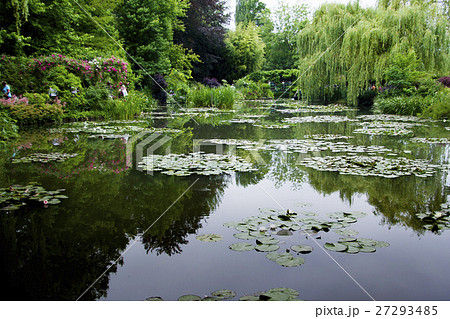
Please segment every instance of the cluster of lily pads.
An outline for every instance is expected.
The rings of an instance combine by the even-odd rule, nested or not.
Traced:
[[[419,213],[415,215],[424,223],[424,228],[428,230],[434,231],[443,230],[450,230],[450,196],[449,196],[446,203],[441,204],[441,209],[442,210],[428,213]]]
[[[45,153],[35,153],[25,157],[17,158],[12,159],[12,163],[30,163],[34,162],[47,163],[52,161],[63,162],[71,158],[78,156],[76,153],[72,154],[59,153],[55,152],[56,153],[43,154]]]
[[[65,189],[60,189],[53,191],[47,191],[41,186],[36,183],[30,183],[24,186],[20,185],[13,185],[8,188],[0,188],[0,210],[4,211],[8,211],[17,210],[21,207],[27,205],[27,202],[33,201],[42,202],[44,206],[48,205],[52,205],[59,204],[61,199],[69,198],[65,195],[60,195],[61,192],[65,191]]]
[[[343,105],[337,104],[334,105],[301,105],[300,104],[298,108],[292,108],[280,109],[276,110],[282,113],[303,113],[312,112],[310,113],[319,112],[326,112],[333,113],[335,112],[352,111],[357,109],[347,107]]]
[[[305,258],[293,255],[290,251],[300,254],[308,254],[313,251],[313,247],[299,243],[291,246],[282,253],[277,252],[285,242],[280,239],[284,236],[294,236],[294,232],[301,231],[301,235],[317,235],[321,231],[328,232],[333,229],[337,235],[344,236],[337,244],[326,243],[325,248],[341,252],[346,252],[353,254],[360,252],[375,252],[375,247],[386,247],[390,244],[369,239],[361,239],[351,238],[359,233],[351,229],[346,229],[352,224],[357,222],[358,218],[364,217],[366,213],[360,212],[339,212],[328,215],[331,220],[322,220],[317,218],[315,213],[300,213],[273,209],[265,210],[260,209],[261,213],[260,215],[244,219],[240,222],[231,222],[223,224],[240,232],[233,234],[235,238],[247,241],[235,243],[229,246],[229,249],[242,252],[255,250],[259,252],[266,252],[266,258],[284,267],[296,267],[305,263]],[[341,245],[346,245],[344,249]]]
[[[338,135],[336,134],[315,134],[313,135],[309,135],[305,136],[306,139],[321,140],[331,140],[342,139],[346,139],[355,138],[351,136]]]
[[[290,125],[284,124],[255,124],[254,126],[263,128],[268,129],[287,129],[291,127]]]
[[[257,170],[252,164],[237,156],[214,154],[197,152],[198,153],[183,154],[151,155],[144,157],[137,167],[149,172],[159,171],[166,175],[187,176],[194,174],[203,175],[210,175],[231,174],[234,172],[247,172]]]
[[[251,295],[246,295],[239,298],[240,301],[289,301],[298,300],[297,298],[299,295],[298,291],[290,288],[274,288],[269,290],[255,293]],[[190,294],[188,295],[184,295],[178,298],[178,301],[221,301],[234,298],[236,296],[236,292],[227,289],[223,289],[212,292],[209,296],[201,297],[197,295]],[[145,300],[148,301],[163,301],[162,297],[150,297]]]
[[[418,137],[410,139],[413,142],[429,144],[450,144],[450,139],[446,138],[416,138]]]
[[[146,127],[129,125],[125,126],[118,126],[102,125],[98,123],[94,122],[92,123],[84,122],[82,123],[76,123],[76,125],[67,126],[59,128],[51,128],[50,131],[52,133],[86,133],[100,135],[109,135],[125,133],[134,132],[166,133],[176,133],[180,132],[180,130],[168,128],[150,128]]]
[[[375,176],[389,178],[396,178],[401,176],[414,175],[418,177],[429,177],[434,174],[439,165],[430,164],[423,160],[414,160],[401,157],[393,158],[385,158],[377,156],[330,156],[306,158],[299,164],[311,168],[322,171],[335,171],[341,174],[368,176]]]
[[[395,115],[383,114],[374,114],[370,115],[360,115],[356,117],[359,119],[365,121],[373,121],[390,122],[394,121],[395,122],[412,122],[416,123],[423,122],[432,122],[433,120],[421,118],[414,116]]]
[[[297,117],[287,118],[283,120],[283,122],[295,124],[298,123],[305,123],[309,122],[318,123],[331,123],[350,122],[354,122],[358,121],[356,119],[352,119],[345,116],[340,116],[324,115],[322,116],[311,116]]]
[[[340,252],[350,254],[356,254],[360,252],[367,253],[372,253],[376,252],[376,249],[379,248],[389,247],[390,244],[382,241],[378,241],[370,239],[364,238],[353,238],[349,237],[347,238],[340,238],[337,243],[326,243],[324,246],[325,249],[336,252]]]
[[[367,146],[353,145],[346,142],[336,142],[326,141],[325,138],[320,139],[310,139],[300,140],[296,139],[276,140],[269,140],[255,141],[245,140],[223,139],[216,139],[202,140],[202,143],[222,145],[232,145],[237,148],[252,151],[284,151],[288,153],[304,153],[326,151],[330,151],[334,153],[365,153],[371,155],[379,153],[383,153],[392,152],[392,150],[385,147],[384,146],[372,145]]]

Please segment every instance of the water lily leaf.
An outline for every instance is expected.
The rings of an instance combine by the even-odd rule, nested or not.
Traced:
[[[202,300],[202,298],[196,295],[184,295],[180,297],[179,296],[178,301],[198,301]]]
[[[358,240],[355,238],[347,237],[349,238],[341,238],[337,241],[340,243],[352,242],[356,242]]]
[[[271,245],[276,244],[280,242],[280,240],[270,237],[267,237],[263,238],[258,238],[256,241],[257,244],[260,245]]]
[[[288,295],[292,298],[299,296],[299,292],[293,289],[289,288],[285,288],[281,287],[282,288],[274,288],[267,291],[267,293],[280,292]]]
[[[221,300],[217,298],[212,296],[209,296],[204,298],[200,301],[218,301]]]
[[[275,252],[271,252],[271,253],[266,254],[266,258],[275,262],[282,266],[289,267],[295,267],[304,264],[305,260],[304,258],[300,257],[295,257],[289,253],[285,253],[279,254]]]
[[[337,229],[333,231],[340,236],[347,236],[349,237],[356,236],[360,233],[356,231],[351,229]]]
[[[357,254],[360,250],[360,248],[349,245],[347,245],[348,249],[344,252],[346,253],[351,254]]]
[[[290,295],[282,292],[267,292],[265,293],[260,295],[259,299],[265,301],[286,301],[291,300],[291,299]]]
[[[342,244],[336,243],[326,243],[324,246],[325,249],[332,251],[339,252],[343,252],[347,250],[348,248],[348,246]]]
[[[256,231],[252,231],[251,233],[250,231],[250,235],[257,238],[260,238],[268,236],[265,232]]]
[[[290,231],[286,229],[282,230],[280,230],[280,231],[276,233],[276,235],[281,236],[293,236],[293,233]]]
[[[291,245],[291,250],[292,250],[299,253],[304,254],[308,254],[312,252],[313,251],[313,247],[305,245],[293,245],[292,247]]]
[[[240,297],[239,300],[242,301],[260,301],[259,294],[258,296],[254,295],[247,295]]]
[[[381,241],[377,241],[377,244],[374,246],[380,248],[385,248],[390,246],[390,244],[386,242]]]
[[[372,247],[377,245],[378,241],[370,239],[364,238],[360,238],[357,240],[361,245],[366,246],[372,246]]]
[[[222,289],[224,290],[218,290],[212,293],[211,295],[220,299],[230,299],[235,297],[236,295],[236,293],[232,291],[227,289]]]
[[[364,247],[359,248],[360,253],[361,252],[368,253],[372,253],[376,252],[376,248],[374,247],[362,246]]]
[[[255,237],[250,235],[249,233],[241,232],[242,233],[237,233],[233,235],[235,238],[244,240],[248,240],[252,239],[251,240],[255,239]]]
[[[229,246],[230,249],[236,251],[250,251],[256,248],[255,247],[255,246],[249,243],[242,242],[240,243],[236,243]]]
[[[162,301],[164,300],[160,297],[150,297],[144,300],[148,301]]]
[[[278,250],[280,247],[280,246],[272,244],[267,245],[263,244],[264,245],[257,245],[255,248],[256,251],[263,252],[270,252]]]
[[[199,240],[205,242],[217,242],[223,239],[223,237],[219,235],[213,234],[203,234],[205,235],[200,235],[196,237]]]

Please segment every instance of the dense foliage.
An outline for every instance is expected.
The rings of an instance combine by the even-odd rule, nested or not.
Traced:
[[[395,3],[375,9],[361,9],[358,4],[340,5],[332,4],[324,5],[317,10],[311,23],[300,33],[298,41],[300,70],[306,74],[300,79],[302,90],[306,92],[309,101],[325,99],[330,87],[338,87],[347,93],[347,102],[352,105],[357,105],[358,97],[371,85],[382,86],[386,81],[385,70],[389,67],[389,63],[394,55],[406,53],[412,49],[420,62],[420,69],[431,74],[438,73],[449,69],[449,44],[448,21],[434,5],[417,1],[412,4],[401,4]]]
[[[231,16],[226,11],[226,3],[222,0],[190,0],[190,5],[186,12],[186,16],[181,19],[184,25],[184,30],[175,30],[174,39],[176,43],[180,44],[189,49],[199,57],[199,60],[193,63],[192,71],[192,75],[195,80],[200,81],[207,77],[218,77],[220,70],[220,64],[223,60],[225,45],[224,41],[226,32],[225,26]]]
[[[230,82],[241,78],[248,74],[259,70],[262,68],[264,61],[264,49],[265,45],[261,38],[259,28],[252,22],[250,22],[246,25],[240,23],[234,31],[229,31],[225,40],[226,46],[226,55],[227,65],[223,67],[225,68],[224,78]]]

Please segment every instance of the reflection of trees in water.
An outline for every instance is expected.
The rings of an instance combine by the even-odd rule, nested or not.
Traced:
[[[212,176],[208,178],[204,177],[198,180],[194,188],[186,194],[152,227],[148,231],[143,237],[142,241],[147,252],[155,252],[158,254],[166,254],[170,256],[182,252],[182,246],[188,243],[186,237],[190,234],[196,233],[198,229],[202,227],[201,223],[205,216],[209,216],[210,212],[215,210],[220,203],[226,186],[230,180],[230,176]],[[151,225],[172,203],[166,201],[166,207],[162,210],[157,209],[152,213],[141,220],[140,225],[141,232]],[[195,178],[177,184],[182,184],[185,190],[197,179]],[[167,195],[166,190],[162,194]]]
[[[47,208],[27,206],[24,210],[0,214],[0,274],[3,283],[3,288],[9,292],[8,298],[12,300],[75,300],[120,256],[132,238],[150,226],[195,180],[161,175],[150,176],[136,171],[132,171],[127,174],[119,174],[92,172],[84,172],[77,177],[63,182],[51,176],[46,179],[44,185],[45,189],[67,188],[65,194],[69,196],[61,204]],[[218,206],[228,179],[218,176],[210,178],[201,178],[151,229],[143,240],[146,250],[170,255],[181,252],[181,246],[187,243],[186,237],[200,229],[202,219]],[[108,288],[109,274],[116,271],[118,267],[114,266],[87,292],[82,300],[94,300],[106,295]]]
[[[419,234],[424,233],[423,224],[414,214],[424,212],[438,210],[441,203],[445,202],[445,192],[442,185],[442,174],[438,173],[434,178],[416,178],[411,176],[392,179],[387,179],[379,177],[370,177],[341,175],[335,172],[325,172],[308,169],[308,176],[310,184],[319,192],[326,195],[338,192],[341,199],[351,204],[354,196],[358,194],[366,194],[369,203],[376,208],[375,214],[380,214],[383,216],[382,223],[390,225],[403,225],[411,228]]]

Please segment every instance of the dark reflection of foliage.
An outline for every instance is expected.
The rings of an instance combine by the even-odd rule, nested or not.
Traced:
[[[445,202],[445,191],[442,186],[441,176],[423,179],[412,177],[404,177],[393,179],[388,179],[377,177],[369,177],[342,175],[335,172],[324,172],[307,169],[309,182],[316,190],[323,194],[328,195],[337,192],[342,200],[347,201],[351,204],[354,196],[358,194],[367,194],[369,204],[373,205],[376,209],[374,213],[383,216],[382,223],[390,225],[400,225],[408,227],[412,229],[419,234],[424,233],[423,224],[414,214],[438,210],[441,203]]]
[[[168,209],[171,203],[165,201],[166,207],[161,207],[161,209],[157,209],[151,215],[153,220],[147,219],[141,221],[140,232],[146,231],[146,227],[150,227],[143,237],[143,243],[145,248],[149,253],[154,251],[158,254],[164,254],[171,255],[182,252],[182,245],[186,245],[189,242],[185,238],[190,234],[194,234],[198,229],[202,227],[201,223],[204,217],[209,215],[211,211],[215,210],[220,202],[225,188],[229,181],[229,177],[212,176],[208,178],[202,178],[197,181],[194,188],[177,201],[172,208]],[[180,182],[176,182],[176,177],[171,178],[178,186],[180,183],[185,190],[197,179],[191,178]],[[152,227],[149,226],[164,212],[166,212],[162,218]],[[158,192],[163,189],[166,182],[158,188]],[[163,197],[167,197],[167,192],[160,192]]]
[[[274,157],[273,155],[270,167],[271,167],[268,177],[271,181],[272,180],[277,188],[281,187],[288,182],[291,183],[293,189],[297,190],[301,188],[301,184],[305,182],[305,175],[304,171],[300,166],[294,165],[289,165],[289,161],[297,161],[300,155],[298,154],[289,154],[284,152],[280,154],[274,153]]]
[[[196,232],[201,226],[202,219],[218,206],[229,179],[219,176],[209,178],[203,177],[183,195],[196,178],[169,177],[161,174],[149,175],[142,172],[128,170],[120,173],[109,171],[81,170],[77,175],[69,174],[79,167],[80,163],[68,161],[56,165],[48,171],[38,171],[39,166],[27,165],[12,166],[5,156],[1,156],[0,176],[7,175],[9,180],[2,180],[2,187],[34,181],[41,183],[48,190],[66,188],[68,199],[64,199],[61,204],[45,209],[39,206],[27,206],[23,210],[0,214],[0,271],[4,284],[4,289],[10,292],[8,298],[12,300],[75,300],[119,257],[129,243],[130,238],[134,238],[150,226],[168,209],[167,213],[158,220],[143,239],[145,248],[150,252],[170,255],[181,252],[187,236]],[[117,161],[125,155],[121,152],[117,152],[113,149],[121,141],[91,140],[77,144],[68,138],[57,150],[74,149],[86,161],[99,154],[98,163]],[[91,300],[106,296],[110,274],[118,268],[114,266],[84,295],[83,300]],[[33,140],[31,152],[40,150],[52,151],[56,148],[45,139],[41,141]],[[192,133],[181,133],[181,140],[174,140],[174,148],[184,149],[191,142]]]

